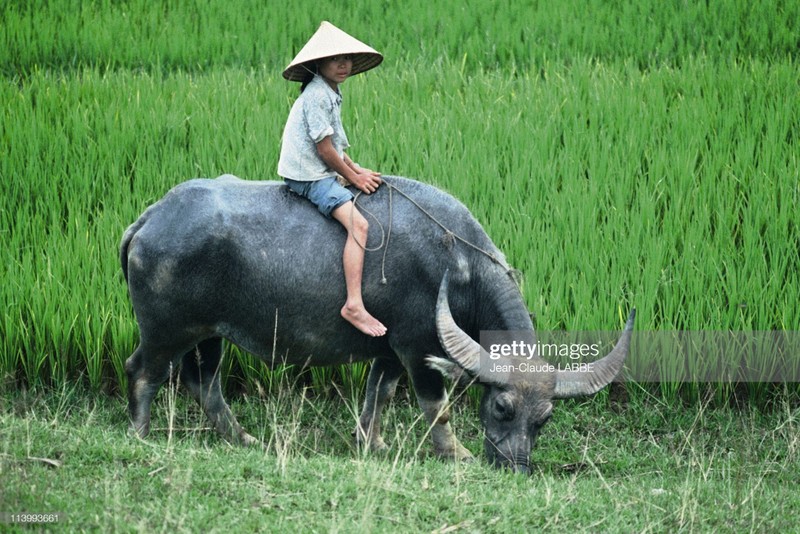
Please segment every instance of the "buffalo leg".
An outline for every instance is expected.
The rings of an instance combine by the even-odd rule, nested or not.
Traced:
[[[419,402],[430,428],[430,432],[434,445],[434,451],[437,456],[449,459],[462,460],[473,459],[472,454],[459,441],[453,432],[449,422],[450,414],[449,410],[448,397],[442,375],[437,371],[424,368],[414,367],[411,372],[411,379]]]
[[[128,383],[128,409],[131,422],[131,430],[140,437],[146,437],[149,433],[152,401],[162,384],[169,378],[172,360],[175,354],[167,351],[152,349],[142,341],[135,351],[126,361],[125,366]]]
[[[385,450],[387,447],[381,435],[381,421],[382,411],[394,395],[398,381],[403,371],[403,367],[398,361],[386,359],[376,359],[372,364],[368,378],[365,399],[363,408],[356,431],[356,438],[358,443],[363,444],[369,449],[378,451]]]
[[[183,357],[180,377],[183,384],[185,384],[192,397],[196,400],[212,423],[216,431],[225,438],[243,445],[258,445],[259,441],[244,431],[236,419],[222,395],[219,373],[222,356],[222,340],[218,338],[212,338],[199,343],[196,348],[186,353]]]

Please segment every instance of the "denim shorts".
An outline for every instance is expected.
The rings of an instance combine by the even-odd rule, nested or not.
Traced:
[[[331,218],[331,213],[337,208],[349,201],[354,200],[354,195],[347,189],[338,183],[336,177],[331,177],[313,181],[299,181],[288,179],[283,179],[291,190],[301,196],[306,198],[312,202],[325,217]]]

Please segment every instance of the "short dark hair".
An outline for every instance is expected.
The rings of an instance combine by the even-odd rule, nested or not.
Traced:
[[[307,86],[318,72],[318,65],[317,61],[310,61],[303,64],[305,73],[301,83],[300,91],[301,93],[305,90]]]

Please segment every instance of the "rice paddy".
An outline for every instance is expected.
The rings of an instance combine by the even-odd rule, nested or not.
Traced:
[[[611,330],[619,328],[628,309],[637,306],[639,330],[798,331],[800,292],[800,76],[798,70],[800,7],[795,3],[613,2],[531,4],[482,2],[456,7],[427,2],[315,2],[265,8],[258,2],[62,2],[6,2],[0,9],[0,141],[1,145],[0,270],[0,374],[15,383],[60,385],[81,376],[94,388],[117,390],[124,381],[123,362],[135,347],[138,333],[116,255],[121,234],[143,209],[180,181],[229,173],[253,180],[275,179],[281,129],[298,88],[280,78],[280,71],[324,17],[386,53],[382,67],[346,82],[344,116],[355,159],[381,172],[412,177],[444,188],[466,203],[524,278],[523,292],[541,330]],[[251,384],[269,380],[264,367],[234,349],[226,362],[235,379]],[[317,371],[314,383],[321,387],[335,371]]]

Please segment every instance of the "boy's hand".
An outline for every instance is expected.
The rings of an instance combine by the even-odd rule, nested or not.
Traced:
[[[331,168],[357,188],[365,193],[370,194],[376,191],[382,182],[380,177],[380,173],[362,168],[353,162],[346,153],[341,158],[334,148],[332,143],[331,136],[327,136],[317,144],[317,151],[322,160]]]
[[[352,177],[349,180],[354,186],[366,194],[370,194],[376,191],[382,182],[380,175],[380,173],[366,169],[360,168],[360,172],[354,173]]]

